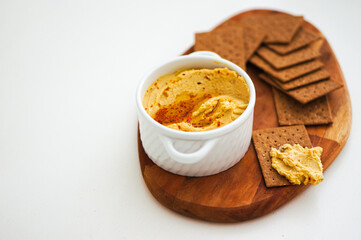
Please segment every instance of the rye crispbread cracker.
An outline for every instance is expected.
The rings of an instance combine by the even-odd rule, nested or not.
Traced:
[[[259,47],[266,36],[266,32],[261,29],[254,27],[245,27],[243,37],[244,35],[245,53],[245,57],[246,63],[254,53]]]
[[[225,31],[233,28],[229,28],[230,26],[232,27],[243,28],[243,32],[244,52],[244,59],[246,63],[249,59],[262,43],[267,33],[263,30],[254,26],[246,26],[248,27],[243,26],[242,22],[240,21],[228,21],[213,30],[212,32],[220,31]]]
[[[271,43],[267,44],[268,47],[277,52],[280,54],[287,54],[291,52],[299,49],[303,47],[304,47],[320,38],[320,36],[311,32],[303,27],[300,27],[300,28],[296,33],[294,37],[290,43],[288,44],[273,44]]]
[[[276,69],[280,69],[288,67],[304,62],[314,59],[320,56],[318,49],[317,48],[310,45],[306,48],[303,48],[299,50],[286,55],[281,55],[277,53],[265,46],[260,47],[257,51],[257,54],[260,56]]]
[[[195,34],[195,40],[194,51],[212,51],[218,54],[223,58],[227,59],[245,69],[245,64],[244,51],[243,33],[243,29],[235,26],[226,26],[218,30],[210,32],[198,33]]]
[[[261,73],[260,78],[274,87],[278,89],[288,95],[302,104],[305,104],[323,96],[343,86],[342,85],[342,84],[334,80],[330,79],[328,79],[313,83],[299,88],[288,90],[283,90],[280,86],[279,87],[275,81],[273,81],[271,77]]]
[[[314,125],[327,124],[332,123],[332,116],[328,102],[326,96],[317,99],[307,104],[302,104],[274,88],[272,88],[273,91],[274,101],[278,118],[279,125],[295,125],[299,124],[310,125]]]
[[[292,184],[284,177],[279,174],[272,166],[272,161],[270,155],[271,148],[273,147],[278,149],[281,145],[288,143],[292,145],[297,143],[304,147],[313,147],[310,140],[306,128],[302,125],[297,126],[282,127],[263,129],[253,131],[253,141],[257,154],[258,159],[260,164],[265,183],[267,187],[274,187],[290,185]]]
[[[311,61],[296,65],[286,69],[278,70],[274,69],[273,67],[260,57],[255,54],[250,58],[250,62],[267,73],[283,82],[286,82],[302,76],[321,68],[323,65],[323,63],[317,60],[311,60]]]
[[[327,79],[322,81],[321,81],[298,88],[287,91],[287,94],[298,101],[303,104],[305,104],[325,95],[337,89],[342,87],[342,84],[332,79]]]
[[[324,80],[330,77],[330,75],[327,70],[322,69],[320,69],[300,77],[287,82],[282,82],[275,78],[271,77],[271,78],[278,86],[284,90],[289,90],[303,86],[307,85],[308,84]]]
[[[266,36],[264,40],[265,43],[289,43],[299,28],[304,18],[300,16],[295,16],[287,15],[279,13],[273,13],[268,15],[248,15],[243,18],[242,21],[243,26],[248,27],[256,27],[261,29],[266,32]]]

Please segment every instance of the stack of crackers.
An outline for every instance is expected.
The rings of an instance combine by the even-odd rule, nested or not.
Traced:
[[[270,151],[272,147],[277,148],[284,144],[288,143],[292,145],[297,143],[305,147],[312,147],[305,125],[313,125],[328,124],[332,122],[332,116],[326,95],[332,91],[343,86],[339,82],[334,80],[324,68],[321,58],[320,49],[324,41],[323,36],[307,29],[303,17],[276,12],[269,12],[269,14],[243,14],[241,19],[231,19],[210,32],[196,33],[194,51],[212,51],[235,63],[245,70],[248,62],[261,69],[260,79],[272,86],[273,94],[279,125],[293,125],[291,126],[253,130],[253,140],[264,179],[267,187],[272,187],[290,185],[289,181],[278,173],[271,165]]]
[[[324,64],[318,59],[321,57],[320,52],[324,39],[320,34],[315,34],[303,26],[303,17],[280,13],[266,14],[259,14],[246,15],[242,18],[228,21],[210,32],[196,33],[194,51],[201,51],[205,50],[212,51],[246,69],[246,63],[249,62],[262,70],[261,79],[273,87],[273,92],[276,109],[280,125],[294,125],[299,124],[312,125],[327,124],[332,122],[332,116],[326,95],[332,91],[342,87],[340,83],[331,78],[330,74],[323,68]]]

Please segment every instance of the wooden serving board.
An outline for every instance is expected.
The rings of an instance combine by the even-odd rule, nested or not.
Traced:
[[[140,164],[144,180],[151,193],[161,204],[170,209],[187,216],[215,222],[238,222],[258,217],[271,212],[289,201],[308,187],[307,185],[266,188],[253,144],[251,144],[249,150],[240,162],[228,170],[215,175],[204,177],[186,177],[173,174],[162,169],[153,163],[145,153],[140,140],[138,130],[138,145]],[[322,161],[325,169],[333,162],[345,144],[350,133],[352,115],[350,98],[344,77],[336,58],[326,38],[320,50],[322,55],[321,60],[333,78],[343,84],[343,88],[336,90],[328,95],[334,122],[329,125],[312,126],[307,128],[312,144],[323,147]],[[247,71],[254,83],[256,90],[256,102],[254,116],[254,129],[260,129],[278,126],[277,117],[274,106],[271,88],[258,78],[260,71],[253,66],[249,65]],[[246,15],[255,13],[268,14],[275,12],[268,10],[253,10],[238,14],[230,19],[238,20]],[[323,35],[311,24],[305,21],[303,26],[314,32]],[[192,47],[185,54],[192,52]],[[328,183],[326,179],[320,184]]]

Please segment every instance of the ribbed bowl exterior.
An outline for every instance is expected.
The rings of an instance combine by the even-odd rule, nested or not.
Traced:
[[[187,176],[205,176],[215,174],[226,170],[233,166],[241,160],[249,148],[252,134],[253,120],[253,109],[252,112],[234,131],[229,132],[217,137],[217,143],[208,153],[208,154],[199,161],[193,164],[186,164],[178,162],[170,157],[159,137],[159,132],[152,122],[140,114],[138,114],[139,121],[140,135],[143,147],[150,159],[157,165],[167,171],[177,174]],[[208,139],[202,140],[190,140],[178,138],[177,139],[170,137],[172,139],[175,149],[183,153],[191,153],[198,150]]]

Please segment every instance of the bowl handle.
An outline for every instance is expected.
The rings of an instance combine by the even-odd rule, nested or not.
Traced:
[[[219,55],[213,52],[209,51],[198,51],[194,52],[188,55],[204,56],[209,56],[214,57],[221,58]]]
[[[219,140],[215,139],[208,140],[196,151],[192,153],[182,153],[177,150],[174,148],[174,144],[171,139],[163,135],[159,135],[159,137],[165,148],[167,152],[173,160],[183,164],[192,164],[197,162],[204,158],[215,145],[218,141]]]

